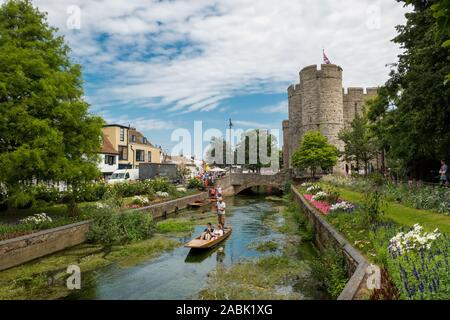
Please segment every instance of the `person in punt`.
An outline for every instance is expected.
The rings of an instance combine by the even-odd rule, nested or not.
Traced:
[[[217,228],[213,231],[211,240],[215,240],[223,236],[224,235],[224,231],[222,225],[220,224],[218,224]]]
[[[215,230],[214,229],[211,223],[207,223],[206,227],[204,231],[201,236],[201,239],[204,240],[211,240],[211,239],[213,236]]]

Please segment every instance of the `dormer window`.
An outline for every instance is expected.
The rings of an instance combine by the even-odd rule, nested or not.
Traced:
[[[147,138],[145,137],[143,137],[143,144],[147,144]]]
[[[132,142],[135,143],[136,141],[136,135],[132,135]]]

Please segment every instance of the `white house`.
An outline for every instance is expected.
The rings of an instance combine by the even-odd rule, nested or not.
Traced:
[[[105,180],[108,180],[114,171],[118,170],[118,158],[119,154],[110,141],[107,135],[102,135],[102,149],[100,153],[100,161],[98,165],[99,168],[102,173]]]

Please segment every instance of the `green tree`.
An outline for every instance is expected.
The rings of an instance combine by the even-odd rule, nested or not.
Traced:
[[[235,156],[237,164],[243,165],[243,167],[253,172],[261,173],[261,168],[265,168],[274,167],[279,168],[279,150],[276,137],[268,132],[256,129],[247,132],[242,135],[241,140],[235,151]]]
[[[450,49],[450,0],[441,0],[432,6],[433,14],[434,18],[435,18],[438,25],[439,30],[446,36],[446,40],[443,42],[442,47]],[[450,81],[450,73],[447,76],[447,82]]]
[[[450,159],[450,92],[450,85],[443,80],[450,72],[450,51],[441,46],[449,36],[441,30],[436,20],[432,1],[410,0],[400,0],[406,4],[411,4],[414,10],[406,14],[407,21],[405,25],[397,26],[398,35],[393,41],[404,49],[395,68],[391,73],[385,87],[380,90],[378,99],[369,112],[369,118],[375,119],[380,129],[377,136],[386,147],[387,157],[402,161],[409,169],[409,177],[425,178],[428,173],[439,165],[439,159]]]
[[[330,169],[337,164],[338,156],[339,153],[336,147],[328,143],[327,138],[317,131],[317,132],[310,131],[305,134],[298,148],[292,156],[292,163],[294,167],[303,170],[307,169],[311,171],[311,175],[314,179],[316,173],[319,168],[326,170]]]
[[[357,114],[350,127],[341,131],[338,136],[340,140],[345,143],[345,147],[343,153],[345,160],[350,162],[353,161],[358,164],[363,162],[365,171],[365,175],[367,175],[370,161],[376,158],[378,154],[377,142],[370,129],[370,124],[367,116],[365,113],[361,115]]]
[[[70,49],[65,43],[64,38],[56,35],[57,30],[47,24],[46,15],[40,12],[28,0],[8,0],[0,8],[0,182],[8,189],[8,202],[19,204],[32,201],[31,194],[26,191],[32,181],[65,181],[72,186],[71,208],[75,208],[76,191],[83,182],[91,180],[98,176],[96,152],[100,150],[102,119],[91,115],[88,110],[88,105],[83,99],[82,79],[80,66],[71,62],[69,56]]]

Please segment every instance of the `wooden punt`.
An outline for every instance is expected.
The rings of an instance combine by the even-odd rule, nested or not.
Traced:
[[[220,243],[230,236],[232,229],[227,227],[224,231],[224,235],[221,237],[214,240],[202,240],[200,236],[192,240],[188,243],[184,246],[192,249],[207,249],[211,248]]]

